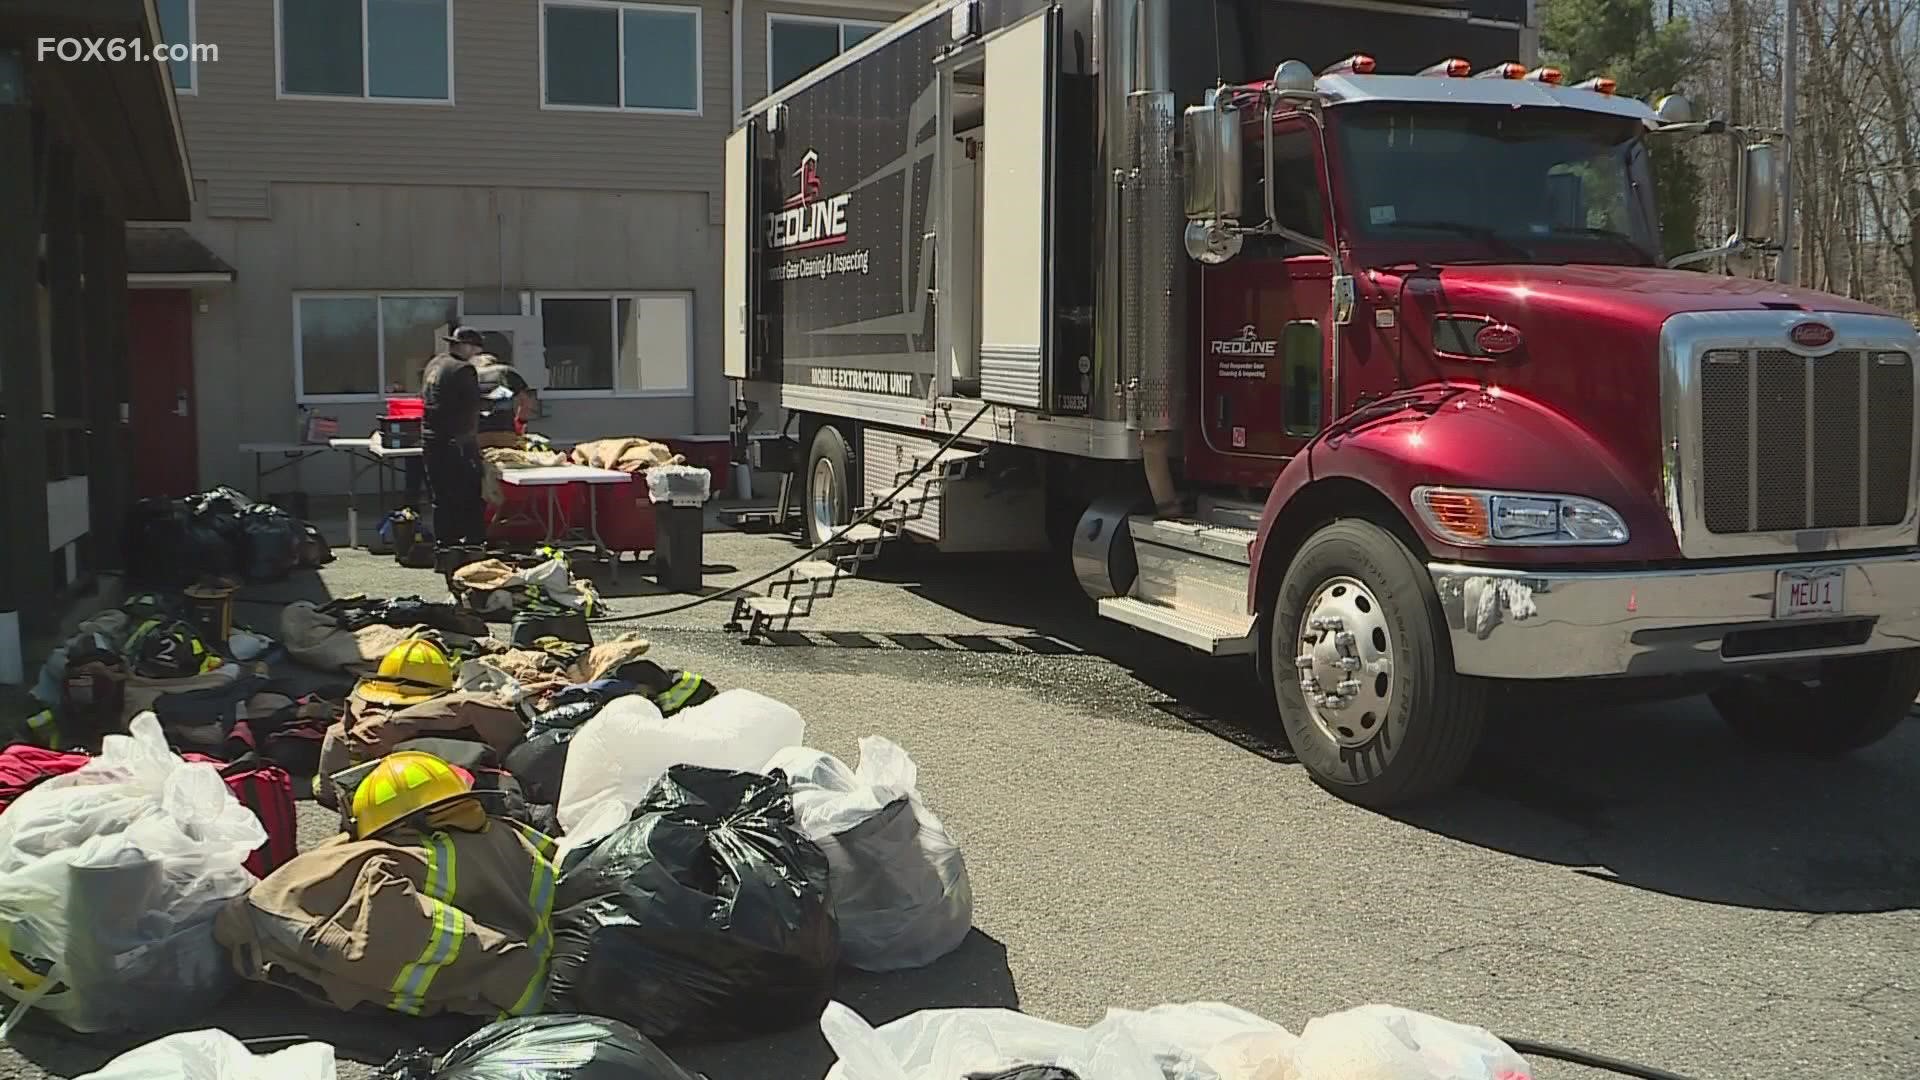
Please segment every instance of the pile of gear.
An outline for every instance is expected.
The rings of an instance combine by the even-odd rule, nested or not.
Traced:
[[[332,561],[334,555],[317,528],[276,506],[255,501],[235,489],[223,486],[186,498],[147,498],[136,502],[128,514],[125,535],[125,567],[129,581],[154,588],[180,588],[207,577],[236,576],[251,582],[279,581],[298,568],[316,568]]]

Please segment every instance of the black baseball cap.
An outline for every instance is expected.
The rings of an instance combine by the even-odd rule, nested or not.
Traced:
[[[479,329],[467,327],[461,327],[454,330],[449,334],[442,336],[441,341],[466,344],[477,346],[484,346],[485,342],[484,336]]]

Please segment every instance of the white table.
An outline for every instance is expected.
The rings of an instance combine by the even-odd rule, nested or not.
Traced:
[[[392,463],[424,457],[423,447],[388,448],[371,437],[330,439],[327,445],[329,449],[347,454],[349,460],[347,548],[357,547],[358,532],[356,488],[358,479],[370,469],[375,473],[377,489],[377,512],[384,513],[387,501],[387,473],[398,468]]]
[[[330,452],[332,448],[325,443],[275,442],[245,442],[238,445],[239,452],[254,456],[256,479],[253,495],[256,500],[266,501],[267,497],[264,487],[264,477],[291,468],[296,468],[306,458]],[[264,467],[265,458],[278,456],[286,460],[270,468]]]
[[[619,556],[611,552],[597,530],[597,502],[589,489],[587,501],[588,526],[584,533],[570,526],[565,536],[556,534],[560,515],[559,493],[562,488],[572,484],[595,485],[627,484],[633,480],[632,474],[623,471],[575,465],[501,469],[501,483],[517,487],[543,487],[548,489],[547,512],[545,521],[546,543],[551,544],[564,539],[584,539],[592,544],[596,554],[608,556],[613,578],[618,579]]]

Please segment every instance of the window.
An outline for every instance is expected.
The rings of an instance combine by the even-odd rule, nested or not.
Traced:
[[[769,92],[777,90],[851,48],[884,28],[884,24],[801,16],[769,16],[768,58]]]
[[[702,111],[701,12],[696,8],[570,0],[545,4],[542,9],[543,106],[551,108],[598,109],[694,114]]]
[[[452,103],[451,0],[278,0],[280,91],[283,96],[345,97],[387,101]]]
[[[1321,189],[1321,169],[1317,134],[1310,128],[1295,126],[1278,129],[1274,134],[1270,148],[1274,158],[1275,208],[1278,224],[1301,234],[1320,239],[1325,239],[1325,204]],[[1257,223],[1266,219],[1265,166],[1258,143],[1250,143],[1244,156],[1244,189],[1246,201],[1242,222]],[[1276,250],[1287,255],[1307,253],[1305,249],[1288,241],[1277,243]]]
[[[1321,381],[1323,342],[1318,322],[1311,320],[1301,320],[1287,323],[1283,332],[1283,385],[1285,394],[1284,431],[1289,437],[1311,437],[1319,430],[1321,417]]]
[[[435,333],[443,325],[459,321],[461,298],[453,294],[308,294],[295,297],[296,373],[301,401],[372,397],[387,394],[417,392],[425,365],[441,349]]]
[[[691,391],[692,373],[691,293],[647,293],[607,295],[546,294],[538,298],[550,393],[577,391],[603,396],[683,395]]]
[[[156,7],[160,25],[160,41],[169,45],[192,44],[195,36],[193,0],[157,0]],[[177,91],[191,93],[196,91],[196,73],[193,58],[169,61],[174,86]]]

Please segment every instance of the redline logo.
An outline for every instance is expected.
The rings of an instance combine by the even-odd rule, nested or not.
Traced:
[[[818,167],[819,155],[811,149],[803,156],[800,168],[794,173],[799,183],[799,192],[789,197],[783,208],[769,216],[768,245],[774,251],[794,251],[842,244],[848,239],[848,210],[852,195],[842,194],[821,200],[822,185]]]
[[[1245,326],[1237,336],[1231,339],[1212,341],[1211,350],[1214,355],[1272,357],[1277,355],[1278,340],[1262,340],[1256,327],[1250,324]]]

